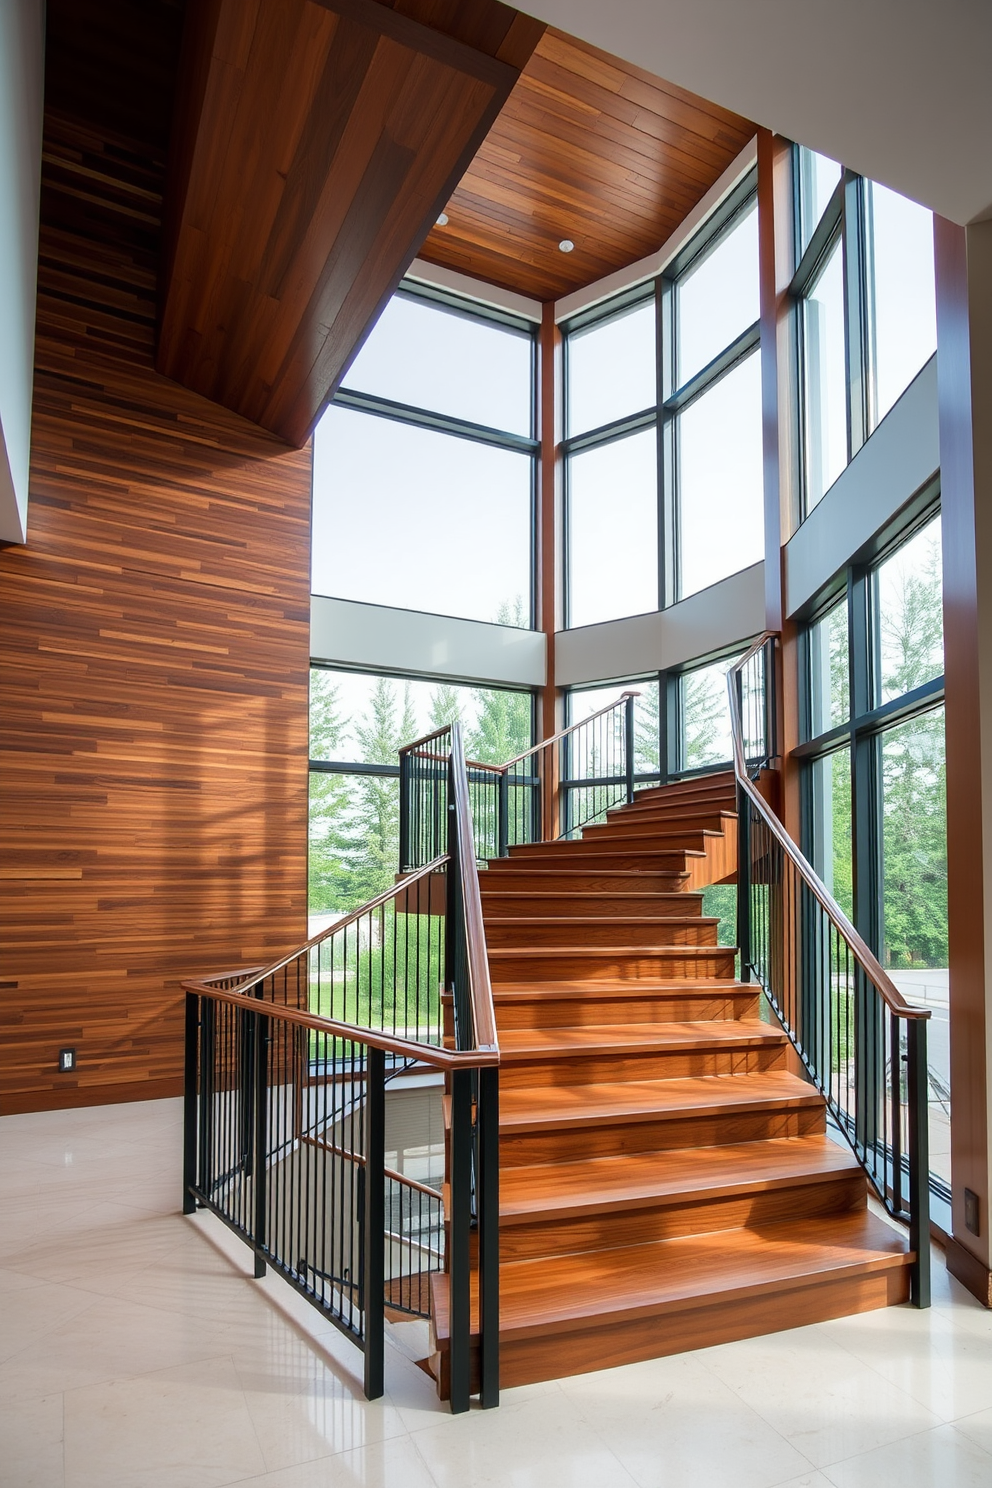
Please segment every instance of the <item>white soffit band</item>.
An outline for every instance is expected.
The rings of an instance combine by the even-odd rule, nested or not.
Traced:
[[[555,643],[555,682],[558,687],[569,687],[636,676],[680,666],[745,641],[762,632],[765,626],[764,565],[761,561],[664,610],[556,633]]]
[[[440,289],[445,289],[481,304],[504,310],[539,324],[542,319],[542,307],[541,302],[446,268],[416,258],[403,276]]]
[[[311,599],[310,650],[312,661],[377,671],[444,676],[456,680],[529,688],[544,686],[546,673],[546,641],[543,632],[314,595]]]
[[[555,303],[555,322],[561,322],[632,286],[655,277],[678,255],[709,216],[757,163],[757,138],[753,137],[664,244],[656,252],[565,297]]]
[[[786,613],[791,617],[819,593],[905,504],[932,480],[939,467],[938,398],[936,358],[934,354],[786,545],[785,552]]]

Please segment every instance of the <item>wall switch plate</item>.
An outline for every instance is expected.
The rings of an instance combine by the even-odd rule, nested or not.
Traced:
[[[964,1217],[966,1229],[977,1237],[980,1233],[979,1204],[979,1195],[965,1187],[964,1194]]]
[[[73,1048],[59,1049],[59,1060],[58,1067],[60,1072],[74,1072],[76,1069],[76,1050]]]

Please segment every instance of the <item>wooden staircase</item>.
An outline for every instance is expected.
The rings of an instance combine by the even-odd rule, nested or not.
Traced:
[[[735,950],[717,944],[717,920],[703,916],[701,887],[727,878],[736,862],[735,782],[729,772],[644,792],[574,840],[517,847],[479,876],[500,1045],[500,1377],[505,1387],[567,1375],[769,1332],[907,1300],[911,1256],[900,1233],[868,1212],[866,1178],[852,1154],[827,1137],[825,1100],[805,1078],[785,1033],[761,1011],[757,989],[735,980]],[[432,1367],[443,1399],[448,1393],[448,1277],[432,1280]]]

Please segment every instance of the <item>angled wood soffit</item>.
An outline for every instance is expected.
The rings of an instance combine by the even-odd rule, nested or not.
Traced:
[[[161,372],[300,446],[492,124],[545,28],[494,0],[463,7],[446,0],[406,0],[394,7],[371,0],[193,0],[185,29],[168,183],[157,365]]]

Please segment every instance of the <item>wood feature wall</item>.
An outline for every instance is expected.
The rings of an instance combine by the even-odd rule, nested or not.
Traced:
[[[537,45],[505,107],[447,205],[448,224],[433,228],[419,254],[422,258],[544,301],[557,299],[659,249],[755,133],[755,126],[738,115],[550,27]],[[557,244],[565,238],[574,242],[574,251],[562,254]]]
[[[472,5],[415,0],[394,7],[369,0],[214,0],[188,10],[168,193],[168,228],[158,365],[161,371],[298,444],[303,442],[505,101],[544,26],[493,0],[474,0]]]
[[[269,958],[305,939],[310,456],[156,373],[152,359],[165,149],[48,108],[45,133],[29,544],[0,552],[0,600],[5,620],[0,731],[3,762],[0,1112],[179,1093],[182,1052],[181,977]],[[68,1045],[79,1051],[76,1075],[57,1073],[57,1052]]]

